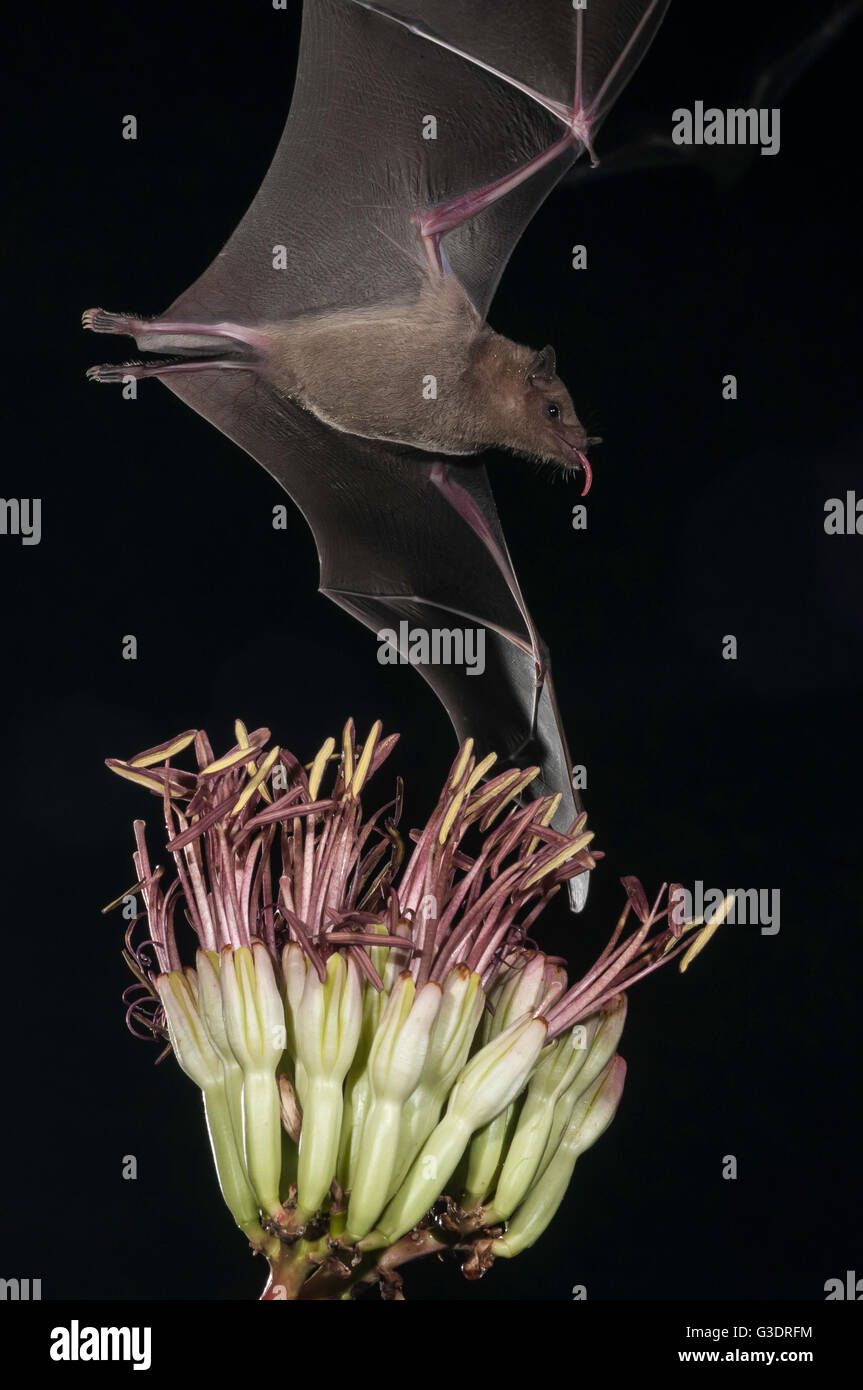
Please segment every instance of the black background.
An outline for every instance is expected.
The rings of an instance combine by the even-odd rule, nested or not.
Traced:
[[[781,890],[781,932],[729,927],[683,979],[671,969],[634,989],[624,1045],[628,1084],[614,1127],[581,1162],[563,1209],[538,1246],[468,1287],[453,1266],[410,1269],[407,1295],[432,1299],[567,1299],[577,1283],[594,1299],[822,1299],[825,1280],[863,1267],[859,1195],[859,719],[862,672],[861,538],[824,535],[824,501],[859,485],[860,418],[856,400],[858,81],[859,20],[783,96],[780,154],[716,150],[714,159],[602,172],[558,188],[531,225],[505,275],[490,321],[517,341],[553,343],[581,414],[602,436],[586,534],[570,529],[576,491],[511,458],[492,461],[493,486],[523,591],[549,647],[573,755],[590,769],[586,801],[605,859],[582,920],[552,908],[543,939],[585,965],[617,917],[620,875]],[[278,486],[254,463],[156,383],[144,383],[135,405],[83,379],[106,345],[79,332],[80,311],[93,304],[157,312],[208,265],[251,199],[275,148],[290,98],[299,15],[266,4],[152,2],[37,16],[13,36],[7,249],[4,496],[43,498],[42,544],[0,537],[3,592],[3,1034],[6,1119],[2,1275],[43,1279],[43,1298],[254,1299],[265,1277],[221,1207],[193,1084],[122,1027],[121,921],[98,908],[131,882],[131,820],[156,804],[102,766],[194,725],[227,747],[237,715],[306,757],[352,713],[363,732],[377,716],[403,736],[377,791],[386,800],[395,770],[408,778],[407,825],[425,816],[455,748],[446,715],[412,670],[378,666],[374,639],[318,594],[314,541],[292,507],[286,533],[270,527]],[[675,106],[745,104],[754,79],[816,22],[809,3],[747,7],[674,5],[650,53],[598,139],[601,157],[648,129],[667,135]],[[573,243],[588,244],[589,271],[568,268]],[[139,116],[137,142],[119,138],[125,112]],[[738,375],[739,400],[721,400],[721,376]],[[738,636],[738,661],[721,660],[724,634]],[[125,633],[138,636],[138,661],[120,658]],[[725,1154],[737,1155],[738,1181],[721,1180]],[[138,1157],[138,1180],[122,1180],[125,1154]]]

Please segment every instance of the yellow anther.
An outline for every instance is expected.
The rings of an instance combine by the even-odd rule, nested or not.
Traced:
[[[256,765],[253,760],[249,760],[246,750],[250,745],[246,744],[237,749],[237,748],[215,760],[202,769],[200,775],[204,776],[228,770],[245,762],[247,770],[251,769],[250,775],[254,775]]]
[[[365,743],[350,786],[351,793],[355,796],[359,795],[368,773],[377,743],[382,731],[382,721],[376,721],[371,730]]]
[[[467,788],[463,787],[455,796],[445,816],[438,836],[438,840],[441,845],[445,843],[457,815],[467,796]]]
[[[463,775],[466,767],[473,753],[474,742],[472,738],[468,738],[465,742],[461,750],[460,756],[453,771],[450,786],[453,787],[457,786]]]
[[[474,817],[478,811],[490,801],[501,795],[506,789],[518,780],[521,774],[516,769],[504,774],[491,785],[485,789],[473,800],[471,810]]]
[[[497,753],[491,753],[475,767],[468,780],[466,789],[469,794],[481,780],[497,760]]]
[[[524,882],[523,888],[530,887],[561,865],[566,862],[587,845],[594,837],[594,832],[585,832],[562,849],[555,855],[540,869]]]
[[[102,915],[106,914],[113,910],[125,901],[129,897],[137,893],[142,887],[142,881],[138,881],[111,902],[107,904],[100,910]],[[153,880],[161,877],[163,871],[162,866],[157,866],[152,875]]]
[[[258,787],[267,777],[280,753],[278,744],[267,754],[261,766],[243,790],[231,810],[230,814],[235,815],[245,806]]]
[[[703,929],[695,939],[682,957],[679,968],[682,974],[686,970],[691,962],[703,949],[725,919],[731,907],[735,901],[735,893],[730,893],[725,898],[723,902],[710,917]]]
[[[175,740],[145,752],[130,761],[130,766],[138,768],[150,766],[168,759],[188,747],[195,739],[197,731],[193,730],[178,736]]]
[[[328,737],[319,750],[311,766],[309,774],[309,789],[311,800],[317,800],[321,782],[327,763],[332,756],[336,747],[334,738]]]
[[[118,775],[130,781],[143,786],[162,795],[165,789],[165,783],[160,779],[140,771],[135,770],[131,765],[112,760],[107,765]],[[179,795],[182,790],[180,786],[169,782],[169,791]]]
[[[237,718],[234,727],[237,744],[243,749],[251,747],[247,729],[243,721]],[[251,778],[255,775],[255,764],[253,760],[246,763],[246,771]],[[261,790],[264,800],[271,804],[272,798],[267,787],[263,786]]]
[[[515,771],[512,785],[507,789],[506,794],[488,819],[488,826],[492,825],[497,817],[508,803],[518,797],[521,793],[539,774],[539,768],[534,767],[521,772]]]
[[[350,788],[353,775],[354,762],[353,757],[353,738],[354,732],[353,721],[349,720],[344,728],[342,738],[342,747],[344,762],[344,782],[346,788]]]
[[[548,827],[557,811],[562,798],[562,793],[555,793],[546,809],[541,816],[539,823],[544,827]],[[534,836],[531,840],[528,846],[527,851],[528,856],[532,855],[540,841],[539,837]]]

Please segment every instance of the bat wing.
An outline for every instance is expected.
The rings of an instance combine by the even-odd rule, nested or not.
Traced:
[[[572,780],[570,759],[549,673],[547,653],[530,622],[511,563],[484,467],[439,460],[397,446],[336,433],[303,409],[277,398],[267,384],[233,372],[223,381],[213,379],[209,400],[200,400],[202,377],[195,378],[196,401],[207,418],[267,468],[300,508],[314,535],[320,560],[320,591],[377,634],[401,626],[424,632],[482,631],[480,658],[469,661],[420,661],[415,666],[442,701],[460,738],[473,736],[479,755],[496,751],[502,765],[539,766],[541,773],[529,790],[536,796],[560,791],[561,802],[554,825],[568,827],[582,808]],[[587,874],[570,881],[570,902],[579,911],[587,895]]]
[[[309,312],[377,302],[414,293],[429,271],[415,216],[506,180],[507,192],[444,235],[443,255],[483,315],[509,256],[531,215],[583,149],[651,40],[669,0],[593,0],[583,12],[563,0],[497,0],[493,7],[461,0],[392,0],[392,11],[358,0],[306,0],[295,89],[284,134],[257,197],[215,261],[165,312],[168,319],[270,324]],[[486,642],[483,673],[455,665],[423,665],[420,670],[447,708],[457,730],[514,762],[541,764],[543,789],[563,794],[555,825],[570,824],[579,808],[544,652],[519,593],[483,466],[448,463],[331,430],[248,372],[178,372],[164,379],[173,391],[267,468],[301,508],[317,540],[323,592],[369,627],[483,628]],[[571,139],[551,158],[545,158],[569,129],[562,111],[589,113],[583,144]],[[580,908],[586,892],[586,875],[572,884],[571,902]]]
[[[575,10],[569,0],[447,0],[390,0],[390,8],[371,8],[367,0],[305,0],[298,67],[289,116],[270,168],[250,208],[213,264],[171,307],[169,317],[195,320],[218,312],[237,322],[279,321],[308,311],[378,302],[412,292],[426,272],[414,216],[502,179],[538,158],[559,140],[565,123],[549,106],[590,111],[591,137],[645,53],[670,0],[591,0],[586,10]],[[486,313],[504,266],[531,216],[585,147],[577,141],[545,167],[446,235],[446,258],[482,314]],[[284,247],[279,269],[274,269],[274,248]]]

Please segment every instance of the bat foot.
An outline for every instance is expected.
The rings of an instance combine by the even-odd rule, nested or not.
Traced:
[[[235,359],[186,359],[156,360],[148,362],[129,362],[118,364],[99,364],[88,369],[86,375],[89,380],[104,383],[125,383],[132,379],[136,380],[151,377],[163,377],[169,374],[216,370],[252,370],[251,365]]]
[[[115,314],[100,308],[90,308],[82,316],[82,328],[98,333],[118,334],[136,337],[135,329],[139,321],[127,315]]]
[[[128,363],[126,364],[101,364],[90,367],[86,372],[87,380],[103,383],[119,383],[131,377],[135,377],[140,374],[135,364]]]

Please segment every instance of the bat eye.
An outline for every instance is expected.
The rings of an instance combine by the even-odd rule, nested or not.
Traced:
[[[555,402],[551,402],[547,405],[546,412],[548,417],[552,420],[556,420],[560,419],[561,415],[560,407]]]

